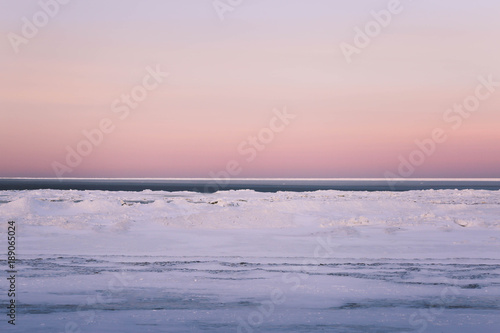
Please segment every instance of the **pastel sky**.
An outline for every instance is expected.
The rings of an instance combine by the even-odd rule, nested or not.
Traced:
[[[0,0],[0,161],[0,177],[207,177],[225,174],[229,162],[233,177],[384,177],[388,174],[407,177],[500,177],[500,83],[500,11],[500,2],[496,0],[401,0],[394,13],[388,12],[398,2],[367,0],[265,0],[219,1],[236,4],[223,12],[214,8],[212,0],[67,0],[55,7],[56,0],[24,1]],[[159,83],[149,76],[147,68],[169,72]],[[134,109],[122,101],[123,96],[132,94],[141,97]],[[381,14],[383,26],[375,21],[372,12],[390,13],[390,18]],[[295,116],[285,121],[275,119],[277,111]],[[436,128],[443,131],[440,142],[430,141]],[[368,26],[371,36],[357,37],[356,27],[363,31]],[[449,109],[464,103],[470,111],[457,112]],[[86,139],[83,131],[93,131],[95,144]],[[344,53],[347,43],[357,50],[348,57]],[[98,135],[104,118],[109,133]],[[39,24],[35,33],[25,25]],[[478,78],[493,82],[485,87]],[[419,147],[415,140],[428,144]]]

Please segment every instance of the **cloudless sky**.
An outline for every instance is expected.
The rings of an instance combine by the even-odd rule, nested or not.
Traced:
[[[480,76],[500,82],[500,2],[496,0],[460,1],[400,0],[402,12],[392,15],[391,22],[347,63],[340,43],[354,45],[355,27],[362,29],[374,19],[370,13],[385,10],[391,1],[291,0],[244,0],[220,18],[211,0],[74,0],[61,6],[53,18],[15,52],[9,37],[14,33],[21,36],[25,17],[32,22],[34,15],[42,10],[39,1],[0,0],[0,177],[56,177],[54,164],[68,166],[62,177],[207,177],[225,170],[229,161],[237,162],[236,177],[384,177],[388,171],[400,176],[401,163],[422,156],[415,141],[428,140],[436,128],[442,129],[448,139],[435,144],[435,151],[411,167],[410,177],[500,177],[500,86],[454,129],[455,123],[444,117],[448,109],[474,95]],[[112,107],[113,102],[142,83],[149,65],[170,74],[122,120]],[[102,119],[109,119],[114,127],[75,167],[67,164],[68,149],[75,150],[85,138],[82,132],[98,128]],[[285,110],[296,117],[250,158],[250,137],[266,134],[276,110]]]

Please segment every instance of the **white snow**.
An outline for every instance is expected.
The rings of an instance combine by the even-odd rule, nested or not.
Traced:
[[[19,259],[19,319],[15,332],[173,332],[204,331],[225,332],[292,331],[387,332],[422,331],[431,332],[497,332],[500,322],[500,191],[458,190],[391,192],[359,192],[335,191],[259,193],[252,191],[227,191],[210,194],[152,191],[128,192],[38,190],[36,191],[0,191],[1,249],[6,250],[7,221],[12,220],[17,224],[17,255]],[[6,304],[7,285],[0,283],[0,303]]]

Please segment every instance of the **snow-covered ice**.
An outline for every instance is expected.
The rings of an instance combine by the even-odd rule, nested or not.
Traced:
[[[261,193],[247,190],[218,192],[213,194],[153,191],[131,192],[36,190],[38,191],[0,191],[0,249],[6,250],[7,221],[12,220],[17,223],[18,315],[16,328],[1,321],[2,331],[33,332],[320,332],[498,332],[500,322],[500,191],[464,190],[434,190],[399,192],[359,192],[337,191]],[[7,286],[3,282],[0,286],[0,301],[4,309],[7,301]]]

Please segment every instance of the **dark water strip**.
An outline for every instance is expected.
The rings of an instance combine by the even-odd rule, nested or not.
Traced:
[[[205,193],[211,193],[222,190],[252,190],[260,192],[269,192],[288,191],[301,192],[323,190],[362,191],[396,191],[453,189],[462,190],[466,189],[483,190],[500,190],[500,179],[496,180],[405,180],[390,182],[382,179],[376,180],[321,180],[287,179],[283,180],[269,179],[234,179],[225,181],[210,179],[191,179],[187,180],[173,179],[50,179],[0,179],[0,190],[31,190],[44,189],[67,190],[93,190],[116,191],[141,191],[145,190],[180,191],[189,191]]]

